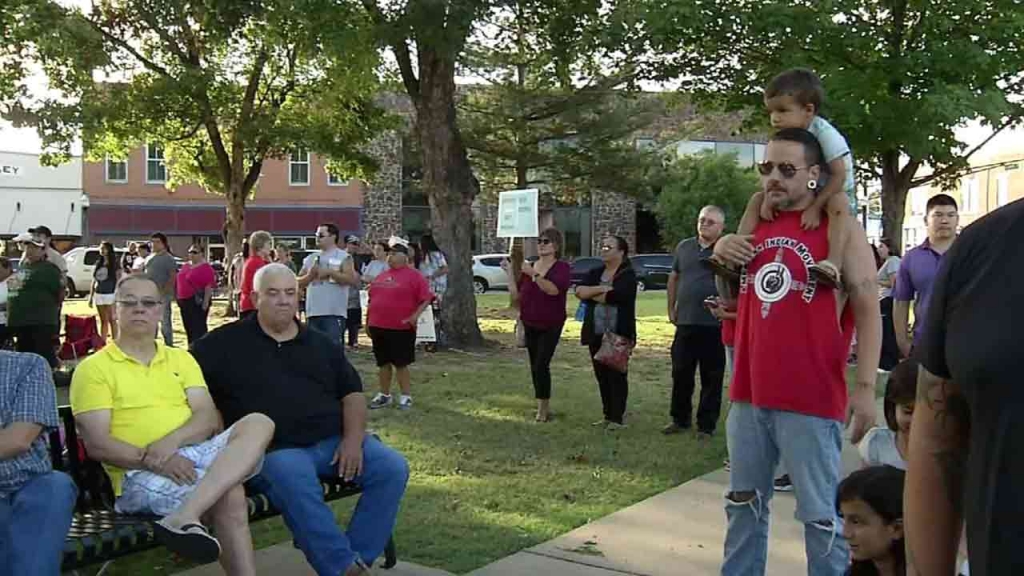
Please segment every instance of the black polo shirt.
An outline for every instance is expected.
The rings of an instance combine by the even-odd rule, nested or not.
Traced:
[[[340,347],[319,333],[300,326],[298,335],[293,340],[278,342],[263,332],[254,313],[247,318],[219,327],[193,344],[192,353],[201,367],[214,402],[223,415],[227,427],[246,415],[256,412],[268,415],[276,425],[272,448],[309,445],[342,433],[342,411],[340,399],[350,394],[362,392],[362,384],[358,374],[345,358]]]

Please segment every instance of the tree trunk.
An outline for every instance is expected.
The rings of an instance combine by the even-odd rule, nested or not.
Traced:
[[[478,325],[473,284],[471,244],[474,230],[471,204],[479,190],[479,184],[472,172],[456,121],[454,69],[454,55],[421,48],[419,53],[420,93],[417,102],[416,129],[423,157],[423,185],[427,192],[431,208],[433,232],[448,261],[448,286],[441,310],[442,323],[450,345],[465,348],[479,347],[484,341]]]
[[[234,179],[226,195],[226,217],[224,227],[225,261],[224,261],[226,272],[230,274],[230,265],[233,260],[234,255],[240,253],[245,231],[245,202],[246,196],[242,190],[242,179],[240,175],[238,179]],[[229,292],[228,305],[226,315],[233,316],[238,312],[234,308],[234,303]],[[230,276],[227,282],[230,286]]]
[[[882,228],[882,235],[891,241],[892,245],[902,250],[903,244],[902,235],[904,218],[909,187],[907,179],[903,178],[899,166],[899,155],[895,153],[883,156],[881,186]]]

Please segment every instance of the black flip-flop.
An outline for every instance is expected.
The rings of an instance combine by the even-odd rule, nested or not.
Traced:
[[[808,272],[819,284],[835,289],[840,289],[841,279],[836,275],[840,273],[837,268],[829,262],[823,261],[809,267]],[[828,265],[822,265],[826,263]]]
[[[728,266],[713,258],[702,258],[700,261],[703,266],[712,270],[716,274],[730,281],[739,281],[740,277],[739,271]]]
[[[221,552],[221,547],[218,540],[208,533],[206,528],[200,524],[194,523],[186,524],[177,529],[168,526],[159,521],[154,524],[154,531],[157,539],[161,541],[167,549],[190,561],[202,564],[212,563],[219,559]]]

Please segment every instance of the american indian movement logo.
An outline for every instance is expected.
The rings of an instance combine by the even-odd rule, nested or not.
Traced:
[[[746,266],[741,270],[740,289],[741,294],[747,293],[749,286],[753,284],[755,294],[762,303],[761,310],[761,318],[766,318],[770,312],[772,304],[781,301],[791,292],[800,292],[802,300],[806,303],[812,302],[818,283],[809,273],[809,268],[815,264],[815,260],[810,250],[803,242],[787,237],[770,237],[755,246],[755,260],[763,252],[775,249],[775,255],[772,261],[761,265],[752,275]],[[794,279],[792,270],[786,265],[784,256],[787,250],[793,252],[800,260],[804,269],[803,280]]]

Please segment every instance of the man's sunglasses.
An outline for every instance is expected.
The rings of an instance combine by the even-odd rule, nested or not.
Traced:
[[[777,167],[784,179],[791,179],[800,171],[809,168],[808,166],[797,167],[790,163],[782,163],[776,164],[770,161],[765,161],[758,164],[757,165],[758,172],[764,176],[770,176]]]
[[[538,242],[539,245],[544,245],[553,244],[552,240],[548,238],[539,238],[537,242]]]
[[[162,304],[162,300],[146,299],[141,300],[118,300],[116,303],[127,309],[133,309],[140,305],[144,308],[149,310],[153,309]]]

